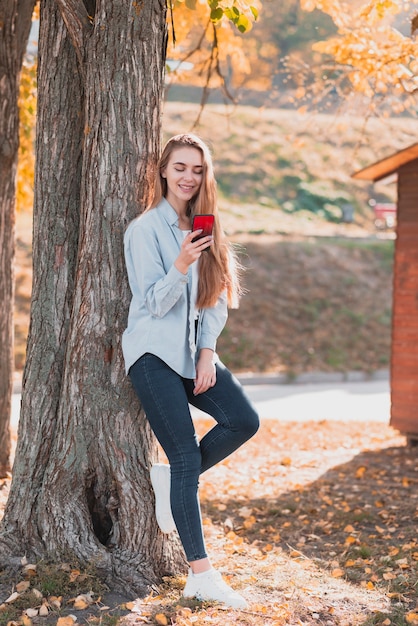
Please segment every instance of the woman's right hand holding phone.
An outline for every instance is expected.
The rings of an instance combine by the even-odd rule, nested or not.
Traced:
[[[207,236],[200,239],[194,239],[202,232],[202,228],[191,232],[185,237],[181,247],[180,253],[174,263],[175,266],[181,273],[186,274],[190,265],[196,261],[201,255],[204,250],[212,245],[213,240],[213,236]]]

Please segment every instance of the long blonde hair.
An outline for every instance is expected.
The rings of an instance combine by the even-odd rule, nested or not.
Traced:
[[[200,308],[207,308],[215,306],[221,293],[226,290],[229,308],[238,308],[239,298],[242,293],[240,282],[241,265],[239,263],[233,246],[227,239],[220,224],[217,201],[217,186],[214,174],[212,158],[209,148],[198,136],[189,133],[177,135],[168,140],[164,148],[157,167],[157,173],[152,201],[146,210],[154,209],[167,193],[167,180],[162,175],[174,150],[184,147],[196,148],[201,152],[203,164],[202,181],[198,192],[189,202],[187,209],[187,215],[192,219],[194,215],[214,213],[213,243],[209,250],[204,252],[199,259],[199,281],[196,305]]]

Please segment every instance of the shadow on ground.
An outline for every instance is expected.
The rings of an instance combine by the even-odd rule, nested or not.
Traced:
[[[366,624],[404,624],[403,617],[415,607],[418,578],[418,534],[416,526],[418,515],[418,468],[416,447],[395,446],[383,449],[360,452],[347,462],[333,466],[311,482],[283,490],[283,480],[276,481],[277,493],[271,483],[271,495],[250,499],[244,503],[242,497],[222,501],[206,498],[203,504],[203,515],[209,517],[215,525],[223,526],[227,537],[233,533],[251,547],[267,553],[279,550],[287,560],[307,564],[326,573],[330,578],[350,583],[345,592],[354,595],[356,589],[378,594],[378,602],[371,612],[364,611],[365,620],[352,622]],[[278,467],[287,460],[277,456]],[[326,621],[327,625],[341,621]]]

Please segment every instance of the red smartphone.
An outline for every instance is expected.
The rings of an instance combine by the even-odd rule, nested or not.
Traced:
[[[204,214],[200,215],[195,215],[193,218],[192,227],[192,231],[199,230],[197,229],[202,229],[202,233],[201,233],[192,240],[195,241],[204,237],[212,235],[214,222],[214,214]]]

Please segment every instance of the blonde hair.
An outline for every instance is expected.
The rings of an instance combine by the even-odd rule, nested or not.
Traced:
[[[192,219],[194,215],[211,213],[214,215],[213,242],[211,247],[200,256],[199,263],[199,281],[196,305],[200,308],[207,308],[215,306],[221,293],[226,290],[229,308],[238,308],[239,298],[242,293],[240,282],[241,265],[239,263],[233,246],[226,238],[220,223],[217,201],[217,186],[214,174],[211,153],[206,144],[196,135],[188,133],[173,136],[165,145],[157,167],[157,172],[153,197],[147,210],[154,209],[167,193],[167,180],[161,174],[166,168],[173,152],[178,148],[191,147],[199,150],[202,155],[202,181],[198,192],[189,202],[187,209],[187,215]]]

